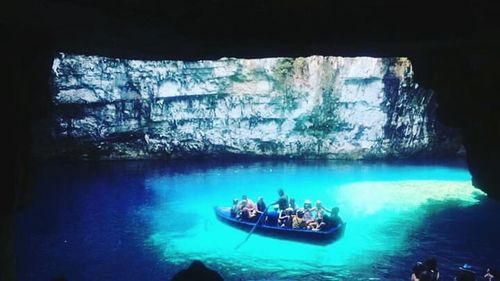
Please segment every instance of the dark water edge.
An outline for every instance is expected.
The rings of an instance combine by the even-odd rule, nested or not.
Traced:
[[[385,157],[366,157],[362,159],[336,158],[329,158],[325,156],[318,156],[314,155],[308,156],[282,155],[265,155],[251,154],[231,153],[206,154],[189,154],[173,156],[144,157],[118,158],[114,159],[110,158],[88,157],[86,158],[76,157],[72,157],[40,155],[33,154],[35,161],[39,163],[61,162],[117,162],[128,161],[151,162],[159,161],[172,163],[183,162],[210,161],[223,162],[241,162],[274,161],[301,161],[352,162],[382,162],[386,163],[397,162],[426,162],[430,163],[435,162],[445,162],[466,161],[466,156],[462,154],[446,155],[442,155],[416,154],[412,156],[398,157],[388,155]]]
[[[123,165],[129,167],[152,167],[156,168],[160,167],[169,168],[173,167],[180,170],[212,168],[221,168],[236,165],[248,165],[257,164],[268,165],[288,163],[289,164],[316,164],[323,165],[327,164],[344,165],[383,164],[392,165],[443,166],[461,168],[467,168],[466,157],[431,158],[427,157],[400,159],[374,159],[352,160],[326,159],[306,159],[285,157],[268,156],[225,155],[221,157],[198,156],[175,159],[118,159],[116,160],[68,159],[59,158],[59,159],[36,160],[35,165],[38,171],[43,170],[44,167],[55,166],[63,166],[84,167],[89,166],[96,167],[111,167],[117,165]]]
[[[91,249],[97,249],[108,253],[110,271],[107,280],[166,280],[160,276],[171,276],[176,272],[188,266],[188,264],[175,265],[159,260],[153,253],[159,251],[143,242],[148,239],[144,233],[138,230],[144,222],[136,222],[132,225],[124,219],[120,220],[120,213],[146,199],[141,191],[146,177],[156,174],[181,174],[237,165],[243,167],[253,165],[272,166],[284,163],[284,161],[275,159],[263,160],[236,159],[210,160],[205,159],[196,161],[155,161],[49,162],[39,166],[39,177],[45,179],[58,178],[62,188],[56,190],[63,193],[54,205],[66,203],[67,211],[77,207],[79,198],[72,197],[82,195],[69,190],[65,191],[64,183],[80,182],[79,188],[84,188],[90,174],[104,184],[126,175],[128,179],[125,186],[135,200],[122,207],[119,188],[106,189],[106,194],[97,193],[97,197],[108,198],[95,203],[97,210],[100,204],[110,204],[114,211],[112,214],[93,214],[92,218],[104,223],[89,234],[73,233],[74,237],[60,237],[61,245],[55,245],[30,235],[31,230],[48,234],[58,230],[49,228],[44,222],[58,221],[50,226],[63,229],[73,223],[53,206],[37,206],[46,212],[39,214],[36,221],[23,222],[18,224],[18,241],[30,241],[41,244],[41,248],[48,249],[53,248],[61,258],[74,259],[75,268],[65,268],[57,275],[64,276],[73,276],[77,280],[91,280],[96,271],[102,270],[99,264],[78,262],[78,252],[92,257]],[[363,272],[347,272],[342,267],[318,269],[318,280],[367,280],[374,277],[380,280],[408,280],[413,262],[432,256],[436,256],[440,265],[443,280],[450,280],[458,267],[466,263],[477,266],[479,274],[491,263],[498,268],[500,264],[498,244],[492,244],[491,251],[483,251],[485,247],[477,247],[477,241],[499,241],[491,237],[500,237],[500,229],[498,225],[498,203],[486,198],[479,204],[465,208],[455,208],[447,209],[441,205],[426,206],[426,212],[432,215],[432,219],[409,235],[408,240],[419,240],[418,246],[407,249],[407,255],[391,256],[391,254],[372,262],[373,273],[366,267]],[[97,231],[106,231],[106,222],[113,221],[118,225],[128,226],[131,232],[124,236],[119,244],[104,237],[102,241],[94,241],[92,235]],[[435,162],[417,161],[375,162],[379,164],[402,165],[443,165],[457,167],[465,167],[465,163],[459,160],[449,161],[440,160]],[[355,162],[347,161],[290,160],[285,163],[311,165],[311,164],[360,165],[374,162],[370,161]],[[34,261],[29,257],[18,261],[18,275],[28,280],[44,280],[26,273],[26,265]],[[34,192],[34,199],[27,209],[47,201],[38,199],[54,196],[38,187]],[[26,254],[31,252],[30,243],[17,245],[18,251]],[[460,245],[450,245],[448,241],[439,235],[443,230],[447,232],[449,241],[465,241]],[[289,270],[295,280],[311,277]],[[454,248],[471,254],[458,257],[454,255]],[[464,225],[448,218],[463,217],[468,223]],[[136,269],[123,272],[123,264]],[[230,269],[218,269],[227,275],[231,275]],[[260,278],[266,278],[257,270],[253,275]],[[389,226],[387,231],[396,231],[398,226]],[[215,269],[218,265],[212,261],[207,265]],[[22,220],[25,215],[22,210],[18,217]],[[82,220],[86,217],[77,217],[71,219]],[[280,273],[286,275],[287,269]],[[475,240],[468,240],[472,235]],[[101,218],[100,215],[111,216]],[[47,274],[55,271],[47,270]],[[231,279],[238,279],[235,275]]]
[[[446,206],[429,204],[425,207],[430,219],[419,227],[406,238],[410,242],[418,241],[418,243],[407,243],[415,247],[407,249],[407,256],[391,256],[383,263],[373,262],[373,268],[386,268],[388,280],[397,280],[397,276],[390,273],[399,272],[398,276],[406,276],[412,270],[408,265],[409,260],[422,261],[430,257],[437,257],[441,276],[440,280],[452,280],[459,268],[465,264],[472,265],[479,281],[488,267],[499,268],[500,264],[500,231],[499,203],[484,197],[478,204],[464,208],[446,208]],[[492,241],[491,246],[485,251],[484,241]],[[463,218],[464,224],[451,218]],[[468,254],[457,255],[457,252]],[[463,242],[455,245],[456,241]],[[446,232],[446,236],[441,235]]]

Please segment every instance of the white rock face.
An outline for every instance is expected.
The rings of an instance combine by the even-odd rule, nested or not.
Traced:
[[[216,61],[185,62],[177,61],[143,61],[60,54],[53,62],[54,93],[53,98],[57,111],[54,143],[60,146],[76,146],[60,149],[66,153],[80,153],[88,155],[90,150],[99,158],[111,159],[122,158],[147,158],[229,154],[318,158],[351,159],[401,157],[435,153],[454,154],[459,148],[459,141],[441,142],[441,128],[434,118],[435,104],[431,93],[413,85],[411,64],[407,59],[351,58],[315,56],[295,59],[277,58],[247,60],[227,58]],[[68,145],[67,138],[77,141]]]

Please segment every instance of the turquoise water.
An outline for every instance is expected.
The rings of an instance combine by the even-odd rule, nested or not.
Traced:
[[[58,166],[51,166],[40,184],[47,194],[35,199],[35,204],[19,216],[19,228],[25,235],[19,235],[19,268],[28,272],[23,275],[35,280],[38,274],[52,276],[56,273],[71,276],[70,280],[88,280],[88,275],[75,267],[71,262],[87,262],[86,271],[91,270],[93,277],[115,275],[121,280],[137,280],[137,275],[152,280],[165,280],[197,258],[219,272],[228,280],[407,280],[413,263],[431,256],[436,256],[441,264],[443,276],[451,276],[454,269],[465,262],[484,267],[500,260],[497,247],[491,248],[500,233],[498,225],[491,229],[471,232],[467,225],[473,228],[492,220],[500,208],[499,202],[492,202],[470,184],[470,175],[463,165],[451,164],[400,164],[321,162],[285,162],[267,161],[242,163],[184,162],[175,164],[155,163],[126,164],[114,163],[69,167],[62,181]],[[245,194],[254,199],[262,195],[267,203],[277,199],[277,188],[283,188],[287,194],[301,204],[305,199],[320,200],[328,207],[338,206],[342,217],[347,223],[346,232],[340,240],[326,246],[307,244],[254,235],[236,251],[235,246],[245,239],[247,233],[224,224],[217,220],[213,212],[213,206],[229,206],[233,198]],[[47,202],[51,202],[64,225],[48,232],[42,232],[30,225]],[[44,264],[42,256],[53,256],[58,266]],[[74,240],[85,240],[84,245],[73,245],[71,252],[68,248]],[[93,243],[101,245],[92,253],[83,246],[92,247]],[[129,274],[120,273],[122,266],[127,266]],[[27,256],[35,248],[39,257]],[[96,269],[91,265],[95,263],[101,263]],[[49,249],[47,243],[56,245]],[[72,203],[68,206],[68,195]]]

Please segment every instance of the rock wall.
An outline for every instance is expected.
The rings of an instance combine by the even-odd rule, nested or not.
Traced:
[[[180,61],[142,61],[64,54],[60,53],[53,61],[53,91],[54,113],[52,123],[46,125],[46,136],[39,142],[38,153],[44,157],[62,157],[100,159],[176,158],[194,156],[218,156],[227,155],[305,158],[354,159],[378,159],[457,155],[462,148],[458,133],[437,123],[435,116],[436,105],[433,92],[419,88],[412,80],[413,73],[410,61],[404,58],[374,58],[364,57],[352,58],[313,56],[305,58],[233,59],[226,58],[215,61],[184,62]]]

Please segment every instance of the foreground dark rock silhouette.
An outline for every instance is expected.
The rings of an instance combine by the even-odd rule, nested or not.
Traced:
[[[181,271],[174,275],[174,277],[170,280],[175,281],[194,281],[198,280],[211,281],[222,281],[223,279],[217,272],[206,267],[202,262],[196,260],[186,269]]]
[[[458,281],[475,281],[476,279],[476,273],[470,269],[465,267],[460,267],[458,272],[456,273],[455,280]]]

